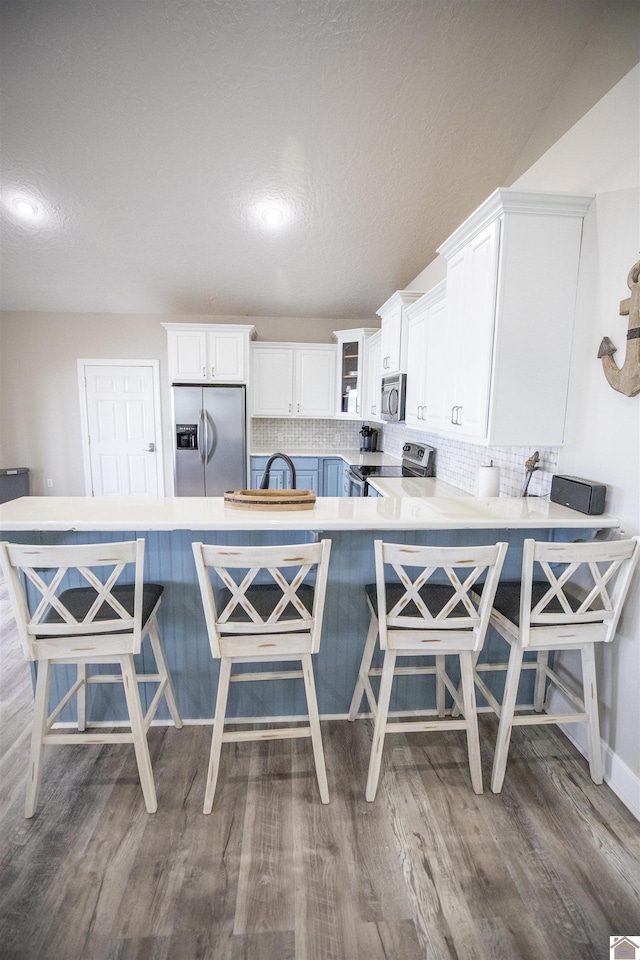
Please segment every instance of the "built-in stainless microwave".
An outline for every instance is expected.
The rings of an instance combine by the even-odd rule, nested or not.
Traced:
[[[383,421],[393,422],[404,421],[405,413],[406,374],[397,374],[382,378],[381,399],[381,417]]]

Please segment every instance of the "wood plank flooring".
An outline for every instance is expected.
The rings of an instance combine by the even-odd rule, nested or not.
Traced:
[[[132,749],[123,745],[48,749],[40,808],[34,819],[24,820],[23,809],[32,695],[28,668],[22,658],[0,585],[0,734],[0,958],[7,960],[601,960],[609,955],[609,936],[640,933],[640,831],[637,822],[606,786],[597,787],[589,780],[587,764],[567,740],[551,728],[515,728],[504,793],[496,797],[487,790],[497,724],[489,717],[480,718],[485,794],[477,797],[471,789],[463,733],[394,735],[387,740],[378,797],[371,805],[363,799],[372,726],[367,721],[322,723],[332,802],[320,804],[309,741],[226,744],[214,810],[207,818],[201,813],[211,727],[151,728],[150,740],[159,804],[156,816],[145,812]]]

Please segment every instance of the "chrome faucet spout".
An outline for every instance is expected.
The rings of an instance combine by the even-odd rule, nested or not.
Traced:
[[[262,480],[261,481],[259,489],[269,489],[270,471],[272,465],[275,460],[280,459],[284,460],[288,467],[291,473],[291,488],[296,490],[296,472],[294,464],[290,457],[282,453],[276,453],[271,456],[267,462]]]

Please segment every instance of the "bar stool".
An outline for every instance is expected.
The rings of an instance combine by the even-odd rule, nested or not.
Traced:
[[[472,787],[477,794],[482,792],[481,762],[473,677],[473,654],[482,648],[494,595],[507,548],[504,542],[489,546],[459,547],[435,547],[388,543],[375,540],[376,583],[365,587],[371,617],[367,638],[348,718],[355,721],[363,695],[367,698],[375,722],[365,799],[373,802],[377,790],[385,733],[445,730],[466,730]],[[437,719],[394,722],[388,720],[390,695],[394,676],[418,674],[436,675]],[[451,654],[459,656],[462,699],[447,672],[445,656]],[[435,657],[435,665],[396,667],[397,657]],[[455,719],[445,719],[445,687],[463,716]],[[378,635],[384,655],[383,669],[370,668]],[[486,579],[481,598],[472,598],[471,590],[484,575]],[[377,704],[370,681],[372,676],[381,676]],[[386,567],[393,568],[395,579],[387,580]]]
[[[628,540],[564,544],[524,540],[521,580],[500,582],[494,599],[490,623],[511,646],[508,664],[500,665],[506,672],[502,703],[498,702],[480,676],[482,665],[475,665],[475,683],[500,720],[490,786],[496,794],[502,789],[512,728],[516,725],[583,722],[588,724],[590,776],[595,783],[602,783],[603,777],[594,650],[595,642],[612,642],[640,551],[640,536]],[[549,665],[549,653],[564,650],[580,650],[583,679],[583,697],[578,696]],[[519,682],[523,669],[535,670],[534,714],[515,715]],[[575,708],[575,713],[549,713],[550,697],[555,686]],[[537,651],[536,662],[523,662],[524,652]]]
[[[146,733],[163,695],[176,728],[182,726],[159,638],[157,614],[164,586],[153,583],[143,584],[144,539],[119,543],[41,546],[0,543],[0,559],[26,660],[38,662],[25,815],[30,818],[36,811],[42,775],[44,747],[51,744],[80,744],[133,743],[146,809],[151,814],[158,808]],[[120,733],[86,732],[86,691],[89,684],[123,682],[131,729]],[[50,715],[48,711],[52,664],[76,664],[76,680]],[[76,699],[78,733],[51,733],[54,721],[74,695]],[[133,657],[140,652],[143,639],[148,635],[158,671],[154,674],[136,674]],[[137,684],[155,682],[159,686],[144,717]],[[121,674],[91,674],[88,668],[95,664],[119,664]],[[127,575],[134,564],[134,581]]]
[[[257,547],[214,546],[196,542],[193,548],[212,656],[221,661],[204,804],[204,814],[211,813],[218,775],[222,742],[311,737],[321,801],[328,804],[329,796],[311,656],[319,651],[331,540],[323,540],[315,543]],[[277,680],[303,678],[308,706],[309,726],[264,728],[259,730],[224,731],[226,707],[230,682]],[[302,670],[232,673],[232,665],[243,663],[269,663],[301,660]],[[304,582],[313,570],[316,584]]]

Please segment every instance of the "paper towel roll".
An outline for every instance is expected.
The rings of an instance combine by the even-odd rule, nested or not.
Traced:
[[[477,496],[480,498],[497,497],[500,495],[500,467],[492,465],[481,465],[478,470]]]

